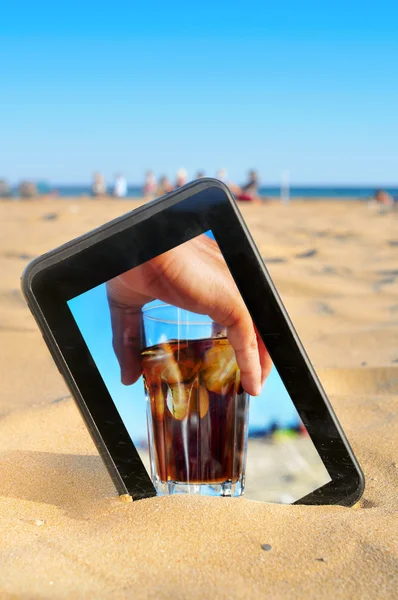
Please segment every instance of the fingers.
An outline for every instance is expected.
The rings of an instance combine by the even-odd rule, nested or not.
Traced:
[[[211,278],[208,278],[206,289],[209,308],[209,315],[215,320],[228,328],[228,338],[234,349],[238,365],[241,372],[241,383],[246,392],[252,395],[259,395],[272,367],[272,362],[269,354],[253,322],[250,314],[245,304],[217,245],[213,240],[201,240],[202,236],[197,240],[205,243],[206,247],[201,248],[201,256],[208,251],[212,256],[212,270],[215,275],[213,279],[214,285],[211,285]],[[214,315],[210,313],[214,311]]]
[[[265,345],[256,328],[255,329],[256,335],[260,361],[261,369],[261,387],[263,387],[268,376],[272,368],[272,361],[267,349],[266,349]]]
[[[249,394],[255,396],[260,394],[262,386],[262,375],[257,338],[252,323],[246,321],[246,319],[238,318],[228,329],[228,338],[231,344],[234,349],[237,362],[241,375],[241,383],[244,390]]]
[[[127,307],[115,305],[110,299],[109,302],[113,335],[113,347],[121,369],[121,380],[124,385],[130,385],[136,382],[139,378],[141,374],[141,362],[140,353],[141,349],[140,340],[141,312]]]
[[[113,348],[121,369],[121,380],[124,385],[130,385],[136,382],[141,374],[141,307],[153,299],[145,294],[146,286],[141,284],[142,274],[142,268],[138,267],[121,276],[115,278],[106,283],[108,300],[110,310],[113,339]]]
[[[251,395],[256,396],[260,394],[262,386],[262,379],[263,377],[259,346],[255,329],[249,313],[237,290],[231,286],[229,295],[225,286],[224,289],[224,303],[212,306],[208,313],[211,318],[221,325],[227,327],[227,336],[235,352],[237,362],[241,375],[241,383],[244,390]],[[264,348],[262,345],[261,350],[261,356],[264,357]],[[225,296],[229,296],[228,300]]]

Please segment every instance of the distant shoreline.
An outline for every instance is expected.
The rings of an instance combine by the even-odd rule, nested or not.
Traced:
[[[368,186],[292,186],[289,191],[290,201],[307,201],[314,200],[318,201],[329,200],[366,200],[373,197],[377,186],[372,187]],[[91,189],[89,185],[53,185],[37,183],[39,195],[66,198],[91,197]],[[277,186],[262,186],[259,190],[259,195],[264,201],[269,200],[281,200],[281,188]],[[141,199],[143,195],[142,186],[129,185],[126,197],[119,200]],[[398,197],[398,186],[379,186],[394,197]],[[12,194],[9,199],[18,199],[18,189],[12,186]],[[103,198],[112,198],[110,189],[108,195]]]
[[[127,196],[123,198],[116,198],[111,195],[96,197],[91,196],[87,194],[77,195],[58,195],[51,193],[42,194],[32,197],[23,197],[15,195],[8,197],[0,197],[0,202],[12,204],[22,202],[27,203],[47,201],[48,202],[58,201],[73,202],[91,202],[95,203],[114,202],[126,203],[131,202],[141,204],[156,199],[156,196],[152,196],[148,199],[144,198],[142,194],[139,196]],[[358,197],[352,196],[337,196],[331,197],[325,196],[309,197],[299,196],[290,198],[288,203],[282,201],[280,197],[276,196],[266,196],[260,195],[260,200],[264,206],[278,204],[283,205],[290,204],[313,203],[330,203],[334,204],[343,203],[356,203],[366,204],[373,196]],[[254,203],[248,202],[238,201],[238,206],[249,206]]]

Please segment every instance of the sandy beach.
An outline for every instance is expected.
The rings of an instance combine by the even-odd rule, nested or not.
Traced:
[[[398,213],[381,215],[359,202],[293,202],[288,207],[270,202],[260,206],[242,206],[242,212],[298,332],[327,392],[365,473],[366,487],[363,499],[353,508],[292,506],[233,499],[194,497],[162,497],[132,503],[119,498],[69,393],[50,356],[20,292],[20,276],[26,264],[36,256],[138,206],[140,201],[73,199],[0,202],[0,249],[1,263],[0,300],[0,532],[0,598],[132,598],[136,599],[231,598],[395,598],[398,584],[398,417]]]

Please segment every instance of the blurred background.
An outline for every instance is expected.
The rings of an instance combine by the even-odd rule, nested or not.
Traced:
[[[279,4],[261,1],[238,3],[202,1],[200,5],[184,2],[83,2],[53,3],[40,1],[33,3],[23,1],[3,5],[0,24],[1,126],[0,174],[2,195],[30,196],[40,192],[72,197],[94,192],[140,197],[146,180],[148,193],[173,187],[204,173],[240,186],[249,183],[247,171],[255,169],[261,197],[275,197],[288,194],[293,197],[373,197],[378,187],[397,197],[398,133],[398,40],[397,31],[398,7],[396,2],[288,1]]]

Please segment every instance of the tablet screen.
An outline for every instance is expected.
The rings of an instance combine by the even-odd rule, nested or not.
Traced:
[[[265,383],[259,396],[248,399],[241,385],[239,370],[228,340],[228,331],[197,308],[200,297],[205,299],[207,287],[213,285],[211,273],[198,273],[209,264],[204,255],[208,251],[225,278],[232,277],[212,233],[208,232],[68,301],[68,306],[126,428],[152,480],[196,480],[220,481],[224,477],[234,477],[234,473],[243,469],[244,476],[235,495],[242,493],[248,499],[272,502],[292,503],[330,482],[331,478],[305,428],[275,366],[268,357]],[[204,455],[204,449],[210,438],[213,445],[210,458]],[[178,278],[184,270],[186,285],[182,291]],[[232,417],[228,407],[233,404],[235,408]],[[159,494],[165,488],[155,484]]]

